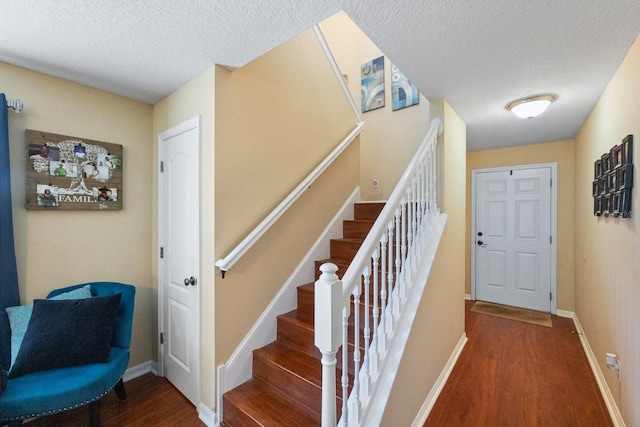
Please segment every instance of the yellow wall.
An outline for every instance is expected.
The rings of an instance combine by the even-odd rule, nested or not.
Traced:
[[[439,207],[449,215],[445,228],[404,355],[382,421],[382,426],[407,426],[411,425],[459,341],[464,333],[464,255],[465,235],[464,231],[466,202],[465,197],[465,178],[458,171],[463,170],[466,162],[466,126],[445,100],[444,107],[444,131],[438,143],[442,147],[444,171],[443,186],[445,204]]]
[[[635,42],[576,138],[575,209],[576,236],[575,240],[576,262],[576,312],[606,380],[627,425],[640,426],[640,311],[638,307],[640,300],[640,240],[638,233],[640,222],[638,179],[634,179],[631,219],[594,217],[591,192],[594,161],[629,134],[635,137],[634,176],[638,174],[640,136],[640,37]],[[616,353],[621,363],[621,378],[620,383],[614,372],[605,368],[605,352]]]
[[[35,298],[43,298],[52,289],[90,281],[118,281],[136,285],[137,291],[134,318],[130,366],[153,359],[151,330],[153,313],[153,301],[151,265],[151,195],[153,191],[149,186],[151,175],[151,131],[152,111],[149,105],[53,77],[6,64],[0,63],[1,90],[11,99],[20,98],[25,105],[22,113],[9,112],[11,171],[15,242],[21,298],[22,303],[29,303]],[[123,145],[123,210],[110,212],[94,211],[25,211],[26,154],[25,129],[30,129]]]
[[[201,252],[199,285],[200,297],[200,401],[210,408],[215,407],[215,375],[216,371],[215,354],[215,308],[214,229],[215,199],[213,190],[214,184],[215,145],[214,141],[215,117],[214,113],[215,81],[215,68],[210,68],[153,107],[153,152],[153,164],[157,165],[158,152],[157,135],[196,116],[201,116],[200,178],[201,234],[200,248]],[[153,170],[153,205],[152,209],[153,225],[153,243],[150,249],[154,255],[158,253],[157,235],[158,231],[157,217],[158,203],[157,194],[158,170],[156,166]],[[154,359],[157,360],[157,339],[158,335],[157,312],[157,257],[153,257],[154,296],[153,328]]]
[[[574,171],[575,142],[571,140],[562,141],[471,152],[467,152],[467,194],[466,243],[467,262],[465,267],[466,277],[466,293],[471,294],[471,264],[470,259],[471,243],[471,170],[478,169],[545,163],[557,163],[557,198],[558,202],[557,219],[557,310],[575,311],[574,245],[574,227],[573,223],[574,215]]]
[[[384,57],[385,85],[385,106],[362,114],[362,118],[367,124],[361,136],[361,163],[360,176],[361,196],[363,200],[387,200],[412,157],[428,131],[429,125],[429,102],[421,93],[419,104],[392,112],[391,89],[391,61]],[[345,13],[340,13],[320,23],[320,27],[342,74],[348,75],[348,87],[358,107],[361,101],[361,64],[384,55]],[[374,177],[378,178],[379,188],[374,188],[372,184]]]
[[[215,193],[216,200],[215,227],[215,259],[223,258],[350,132],[357,122],[314,32],[309,30],[232,73],[222,68],[216,68]],[[358,184],[359,158],[359,141],[355,141],[338,160],[258,242],[222,279],[218,272],[215,280],[216,326],[216,366],[226,361],[337,211]]]

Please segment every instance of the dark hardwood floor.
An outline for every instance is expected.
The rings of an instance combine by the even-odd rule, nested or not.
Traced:
[[[466,300],[466,330],[468,341],[426,422],[424,427],[447,426],[607,426],[613,425],[571,319],[552,316],[553,327],[549,328],[468,311],[475,302]]]
[[[113,390],[103,398],[101,405],[102,427],[139,426],[169,426],[200,427],[205,425],[199,418],[195,407],[166,379],[149,373],[125,383],[125,387],[128,395],[126,400],[119,402]],[[85,406],[65,413],[44,417],[25,423],[25,427],[87,427],[89,423],[89,408]]]
[[[571,320],[553,316],[553,327],[549,328],[490,316],[469,311],[473,301],[466,301],[466,332],[469,339],[449,379],[424,425],[428,427],[443,426],[449,427],[470,426],[554,426],[613,426],[608,413]],[[198,417],[195,407],[164,378],[148,374],[125,383],[129,398],[119,403],[114,392],[110,392],[102,401],[102,423],[104,427],[131,426],[206,426]],[[88,408],[84,407],[68,412],[27,422],[26,427],[86,427],[88,423]]]

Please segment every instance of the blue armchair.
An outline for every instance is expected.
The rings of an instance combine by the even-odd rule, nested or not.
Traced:
[[[114,326],[108,363],[98,363],[44,370],[8,379],[6,389],[0,396],[0,425],[7,423],[12,426],[22,424],[22,419],[44,416],[66,411],[85,405],[90,404],[90,426],[100,426],[100,399],[114,387],[120,401],[126,398],[122,377],[128,366],[135,294],[135,288],[130,285],[112,282],[89,282],[92,296],[106,296],[122,293]],[[86,283],[52,291],[48,298],[88,285]]]

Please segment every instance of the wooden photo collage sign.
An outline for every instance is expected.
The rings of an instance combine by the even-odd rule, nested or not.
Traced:
[[[84,139],[32,130],[26,130],[26,141],[28,150],[26,180],[26,208],[36,210],[122,210],[123,165],[122,160],[123,150],[121,145]]]

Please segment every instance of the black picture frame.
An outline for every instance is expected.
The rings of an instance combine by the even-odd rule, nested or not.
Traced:
[[[630,217],[631,209],[631,189],[625,189],[620,191],[620,211],[622,218],[626,218]]]
[[[618,179],[619,185],[619,190],[629,189],[632,188],[633,180],[633,164],[626,164],[619,169],[619,175]]]
[[[603,216],[608,217],[612,212],[612,208],[611,203],[612,199],[611,198],[611,194],[607,193],[606,195],[602,196],[602,210]]]
[[[597,159],[594,163],[594,179],[598,179],[602,174],[602,164],[601,159]]]
[[[598,197],[594,197],[594,215],[597,216],[601,216],[602,214],[602,196],[596,196]]]
[[[621,144],[613,147],[610,152],[611,165],[611,169],[612,171],[620,167],[624,164],[623,151],[623,144]]]
[[[615,171],[610,172],[608,176],[608,180],[609,192],[615,192],[619,190],[619,185],[618,178],[617,180],[618,175],[617,171],[613,170]]]
[[[609,180],[607,175],[602,175],[599,180],[600,184],[600,195],[604,195],[608,193],[609,191]]]
[[[602,167],[601,171],[601,175],[605,175],[609,173],[611,170],[611,159],[610,152],[606,153],[601,156]]]
[[[633,163],[633,135],[627,135],[622,141],[622,154],[623,164],[627,165]]]
[[[622,192],[618,191],[616,192],[611,195],[612,197],[611,201],[612,215],[615,217],[621,216],[621,193]]]

